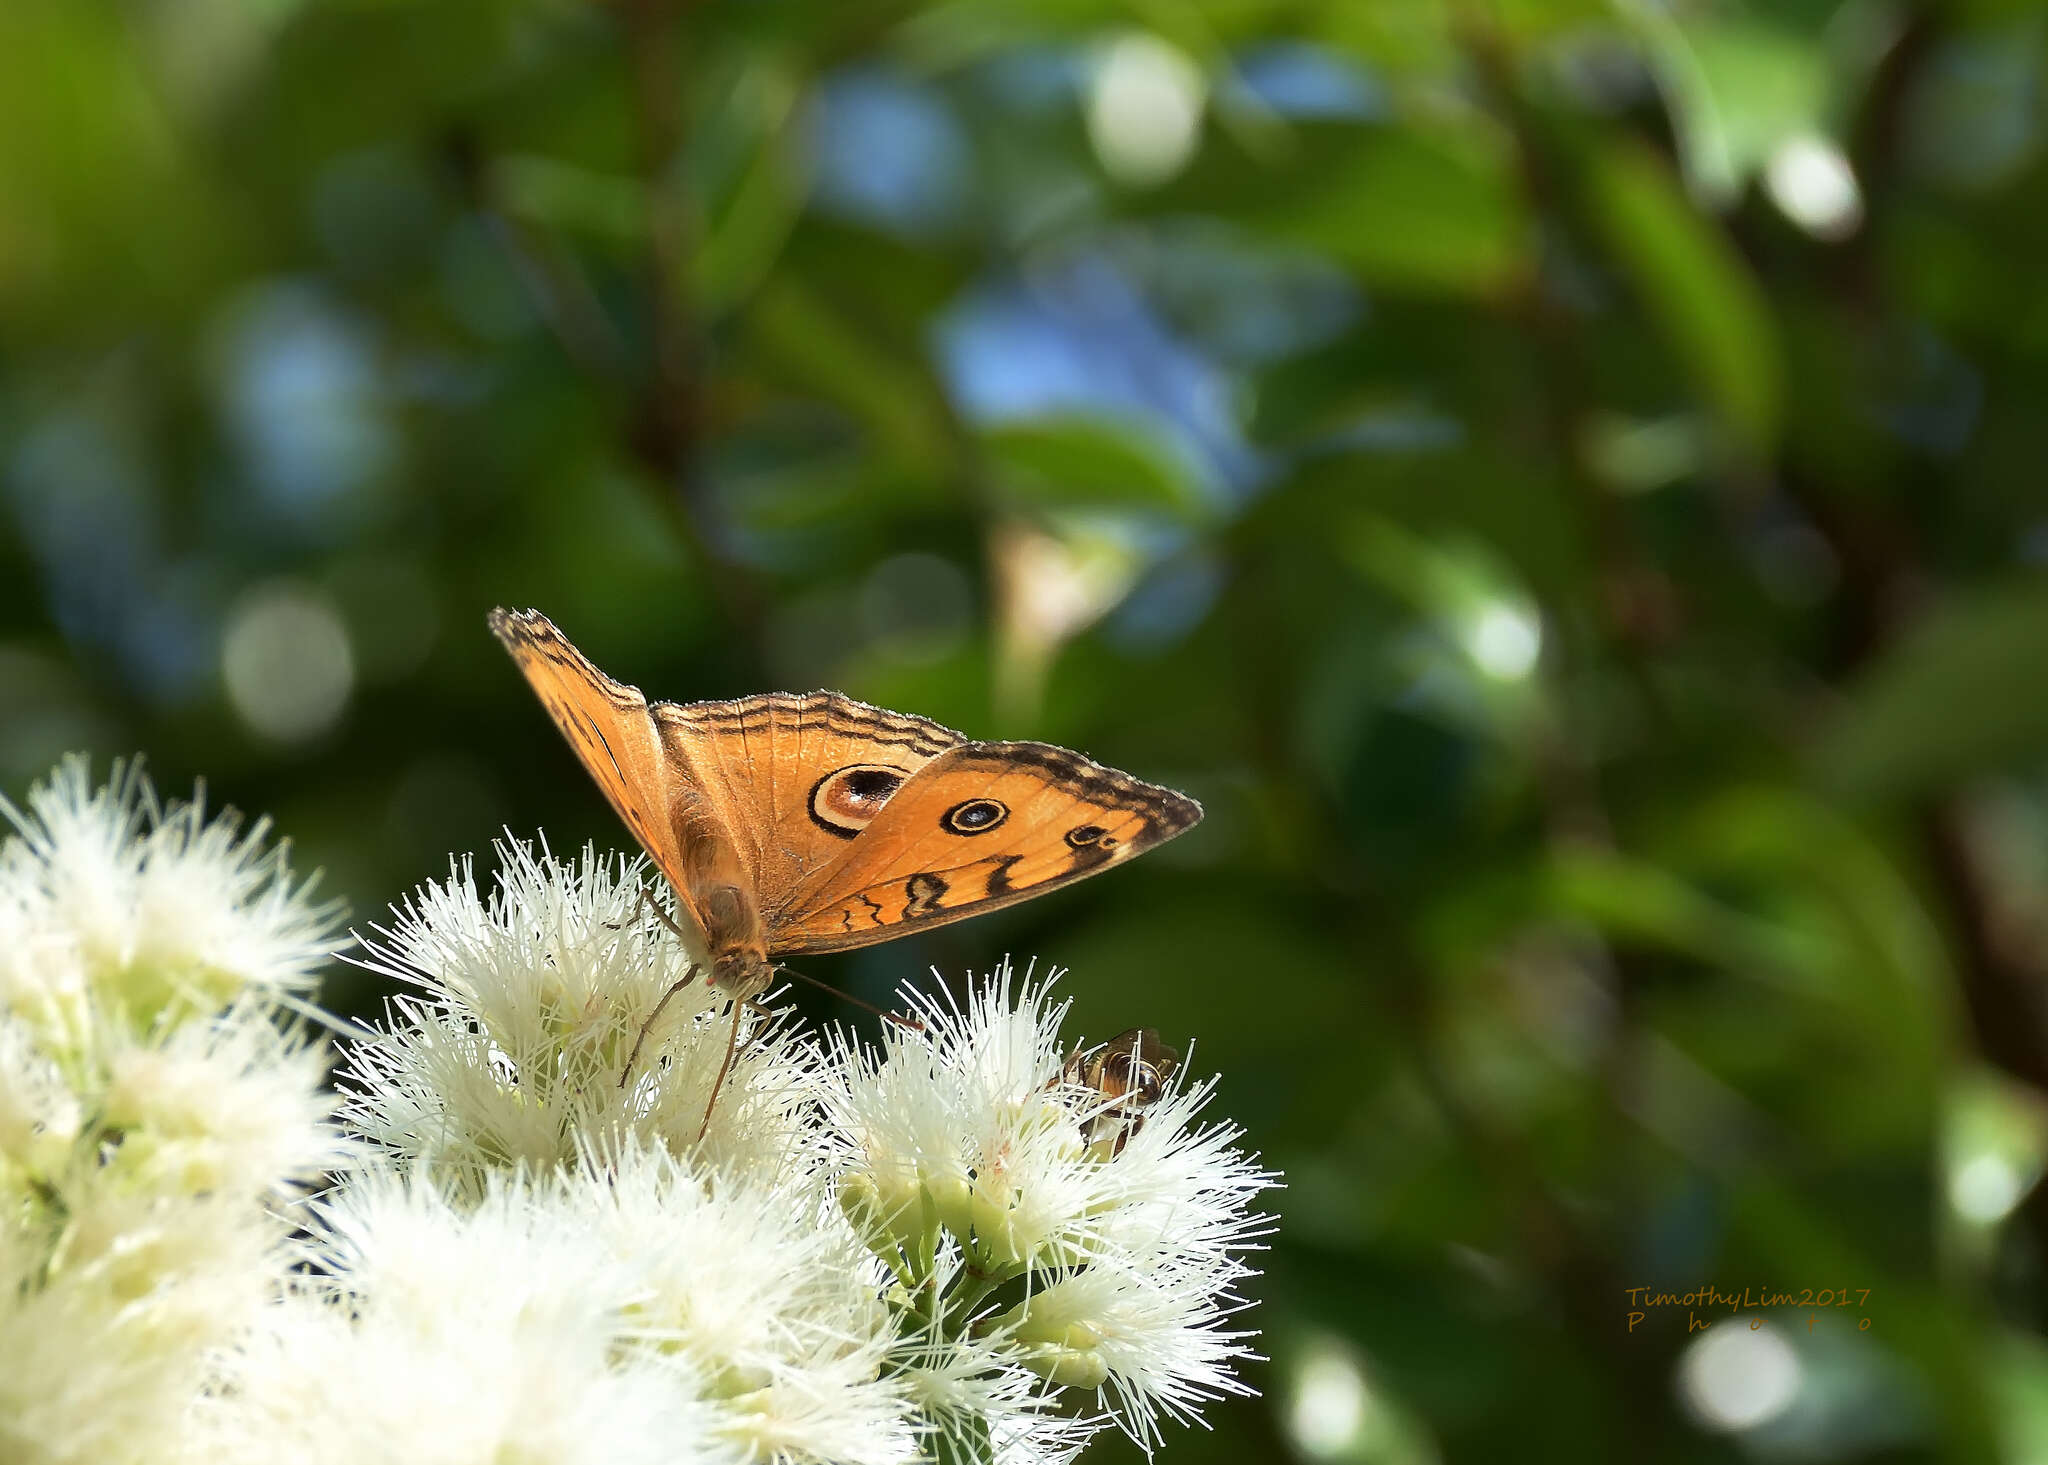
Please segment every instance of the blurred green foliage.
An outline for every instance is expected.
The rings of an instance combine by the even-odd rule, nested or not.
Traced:
[[[1068,967],[1081,1031],[1154,1024],[1224,1075],[1220,1106],[1289,1177],[1263,1292],[1264,1394],[1169,1442],[1170,1459],[2039,1459],[2048,1448],[2044,1294],[2048,1056],[2048,278],[2047,9],[2037,0],[1579,4],[1579,0],[889,0],[8,0],[0,9],[0,786],[15,797],[67,748],[147,752],[159,782],[272,814],[363,920],[501,832],[626,842],[482,624],[492,604],[540,606],[618,676],[682,700],[824,684],[988,736],[1051,738],[1202,797],[1208,821],[1139,865],[1001,914],[814,966],[867,997],[1018,954]],[[1707,1287],[1858,1295],[1851,1308],[1633,1308],[1627,1290]],[[372,1013],[382,993],[338,966],[331,1000]]]

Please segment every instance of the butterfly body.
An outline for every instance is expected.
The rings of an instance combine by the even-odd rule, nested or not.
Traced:
[[[1202,816],[1196,802],[1046,743],[972,741],[928,719],[870,706],[834,692],[784,693],[684,704],[655,701],[599,672],[543,615],[500,609],[489,622],[611,804],[676,890],[683,939],[714,984],[739,1000],[755,996],[772,982],[776,957],[859,947],[1010,904],[1085,877],[1183,832]]]

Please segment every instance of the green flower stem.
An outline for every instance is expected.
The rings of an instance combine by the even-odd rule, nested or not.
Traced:
[[[944,1303],[944,1320],[948,1337],[963,1335],[974,1308],[989,1294],[1015,1273],[1003,1274],[980,1273],[970,1269],[951,1290]]]
[[[933,1465],[993,1465],[994,1455],[993,1444],[984,1418],[978,1414],[955,1416],[952,1428],[937,1427],[931,1436]]]

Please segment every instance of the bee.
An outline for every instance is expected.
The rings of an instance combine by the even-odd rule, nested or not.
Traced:
[[[1081,1125],[1086,1143],[1107,1158],[1121,1153],[1128,1140],[1141,1130],[1145,1112],[1159,1101],[1180,1064],[1180,1053],[1164,1043],[1155,1030],[1133,1028],[1098,1046],[1077,1050],[1063,1065],[1059,1082],[1065,1086],[1092,1091],[1099,1101],[1086,1107]]]

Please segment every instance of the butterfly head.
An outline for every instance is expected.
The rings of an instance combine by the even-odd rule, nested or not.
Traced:
[[[710,980],[715,987],[738,1001],[745,1001],[757,996],[772,984],[775,969],[761,949],[735,946],[720,952],[713,958]]]

